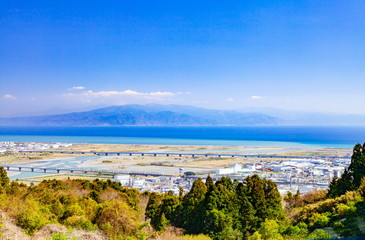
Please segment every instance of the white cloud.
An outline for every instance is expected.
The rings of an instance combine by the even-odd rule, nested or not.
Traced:
[[[3,95],[4,100],[5,99],[12,100],[17,100],[17,97],[13,96],[15,95],[8,94],[7,94]]]
[[[78,90],[82,90],[86,88],[83,86],[74,86],[74,87],[68,89],[69,91]]]
[[[161,91],[154,92],[150,92],[146,93],[134,91],[133,90],[115,91],[97,91],[97,92],[90,90],[87,91],[79,93],[71,93],[63,94],[63,96],[72,96],[76,97],[78,96],[83,97],[81,96],[88,97],[93,97],[98,98],[103,97],[132,96],[140,96],[144,97],[155,96],[174,96],[175,94],[171,92],[159,92]]]
[[[65,104],[71,104],[76,105],[78,104],[90,106],[92,105],[99,106],[115,105],[132,104],[138,104],[159,103],[163,104],[167,103],[170,104],[174,104],[181,101],[181,97],[183,93],[171,92],[165,91],[161,91],[141,92],[129,89],[125,90],[119,91],[114,90],[106,91],[96,91],[90,90],[78,91],[66,92],[59,95],[62,99],[61,101]]]
[[[235,101],[234,100],[233,98],[229,98],[227,99],[226,100],[226,101],[231,102]]]
[[[255,95],[250,97],[252,98],[250,99],[255,100],[259,100],[265,98],[264,96],[259,96]]]

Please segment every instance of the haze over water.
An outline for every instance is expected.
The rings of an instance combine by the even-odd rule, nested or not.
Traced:
[[[172,145],[227,145],[236,146],[240,145],[251,146],[285,146],[330,147],[352,147],[358,142],[362,142],[365,131],[365,127],[301,127],[288,126],[284,127],[0,127],[0,141],[49,142],[93,143],[106,144],[149,144]]]

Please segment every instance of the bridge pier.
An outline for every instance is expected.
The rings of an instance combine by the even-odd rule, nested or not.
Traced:
[[[156,157],[158,155],[156,154],[152,154]]]
[[[57,173],[60,173],[60,171],[61,170],[57,169]]]
[[[182,154],[179,154],[179,157],[182,157]]]
[[[7,167],[7,170],[11,169],[9,168],[11,167]]]
[[[34,168],[31,168],[31,171],[34,172]]]
[[[144,156],[144,153],[142,153],[141,156]]]
[[[170,154],[166,154],[167,158],[169,155]]]
[[[19,171],[21,171],[21,169],[23,168],[19,167]]]
[[[108,156],[108,153],[105,153],[105,156]]]
[[[73,173],[75,171],[72,170],[69,172]]]
[[[44,173],[46,173],[47,169],[44,169]]]
[[[192,155],[193,159],[195,155],[193,153]]]
[[[132,156],[132,153],[129,153],[129,156]]]

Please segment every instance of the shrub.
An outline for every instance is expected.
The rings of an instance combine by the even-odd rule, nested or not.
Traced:
[[[314,228],[322,228],[327,226],[329,222],[329,218],[326,215],[317,213],[316,212],[312,214],[312,215],[309,219],[309,226],[313,227]]]
[[[316,230],[312,232],[308,237],[308,239],[327,239],[331,238],[331,235],[325,231],[323,230]]]
[[[179,237],[178,240],[210,240],[212,239],[208,236],[201,234],[197,235],[184,235]]]
[[[302,222],[298,223],[297,226],[301,229],[306,229],[308,227],[306,223]]]
[[[345,215],[350,209],[350,207],[344,204],[341,203],[336,206],[337,213],[341,216],[345,216]]]
[[[294,226],[290,225],[285,231],[284,233],[287,235],[292,236],[298,235],[299,234],[301,230],[299,226]]]
[[[256,231],[257,232],[254,232],[249,238],[248,236],[248,240],[262,240],[262,238],[260,233]]]
[[[115,238],[120,235],[128,235],[132,233],[132,231],[136,229],[137,225],[137,219],[138,213],[130,207],[124,202],[115,200],[105,204],[102,209],[100,215],[96,220],[99,228],[106,232],[107,235],[111,238]]]
[[[81,206],[83,213],[84,211],[84,216],[91,221],[94,221],[100,207],[98,203],[94,200],[90,198],[84,198],[80,200],[79,201],[79,206]]]
[[[96,230],[97,228],[97,226],[95,225],[89,220],[83,216],[72,216],[68,218],[67,218],[64,223],[67,226],[69,226],[81,229],[92,230]]]
[[[81,216],[85,214],[85,213],[81,207],[78,203],[73,203],[75,204],[68,205],[65,210],[64,215],[65,219],[66,218],[73,216]]]
[[[270,220],[266,219],[264,223],[263,221],[261,228],[260,226],[259,232],[261,236],[262,239],[267,240],[276,240],[283,239],[283,238],[279,232],[279,224],[274,220]]]
[[[52,233],[52,238],[50,239],[55,240],[68,240],[68,237],[63,233],[54,233],[53,235]]]
[[[31,210],[29,209],[24,210],[18,217],[17,225],[21,227],[26,233],[31,235],[36,231],[45,225],[49,223],[48,219],[44,216],[44,214],[38,211]]]

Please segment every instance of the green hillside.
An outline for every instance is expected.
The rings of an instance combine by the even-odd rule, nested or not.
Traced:
[[[203,240],[212,239],[216,240],[255,239],[311,239],[365,236],[365,177],[365,146],[355,145],[351,164],[341,178],[333,180],[328,191],[316,191],[305,195],[288,193],[282,200],[275,183],[255,175],[248,177],[241,182],[224,177],[214,183],[209,176],[205,181],[197,179],[188,193],[175,196],[171,193],[163,194],[145,192],[141,193],[136,190],[122,187],[119,183],[108,181],[69,180],[64,181],[48,180],[32,187],[10,181],[4,169],[0,167],[0,213],[1,223],[0,227],[1,239],[130,239],[190,239]],[[21,238],[14,238],[20,234]],[[79,231],[85,231],[81,235]]]

